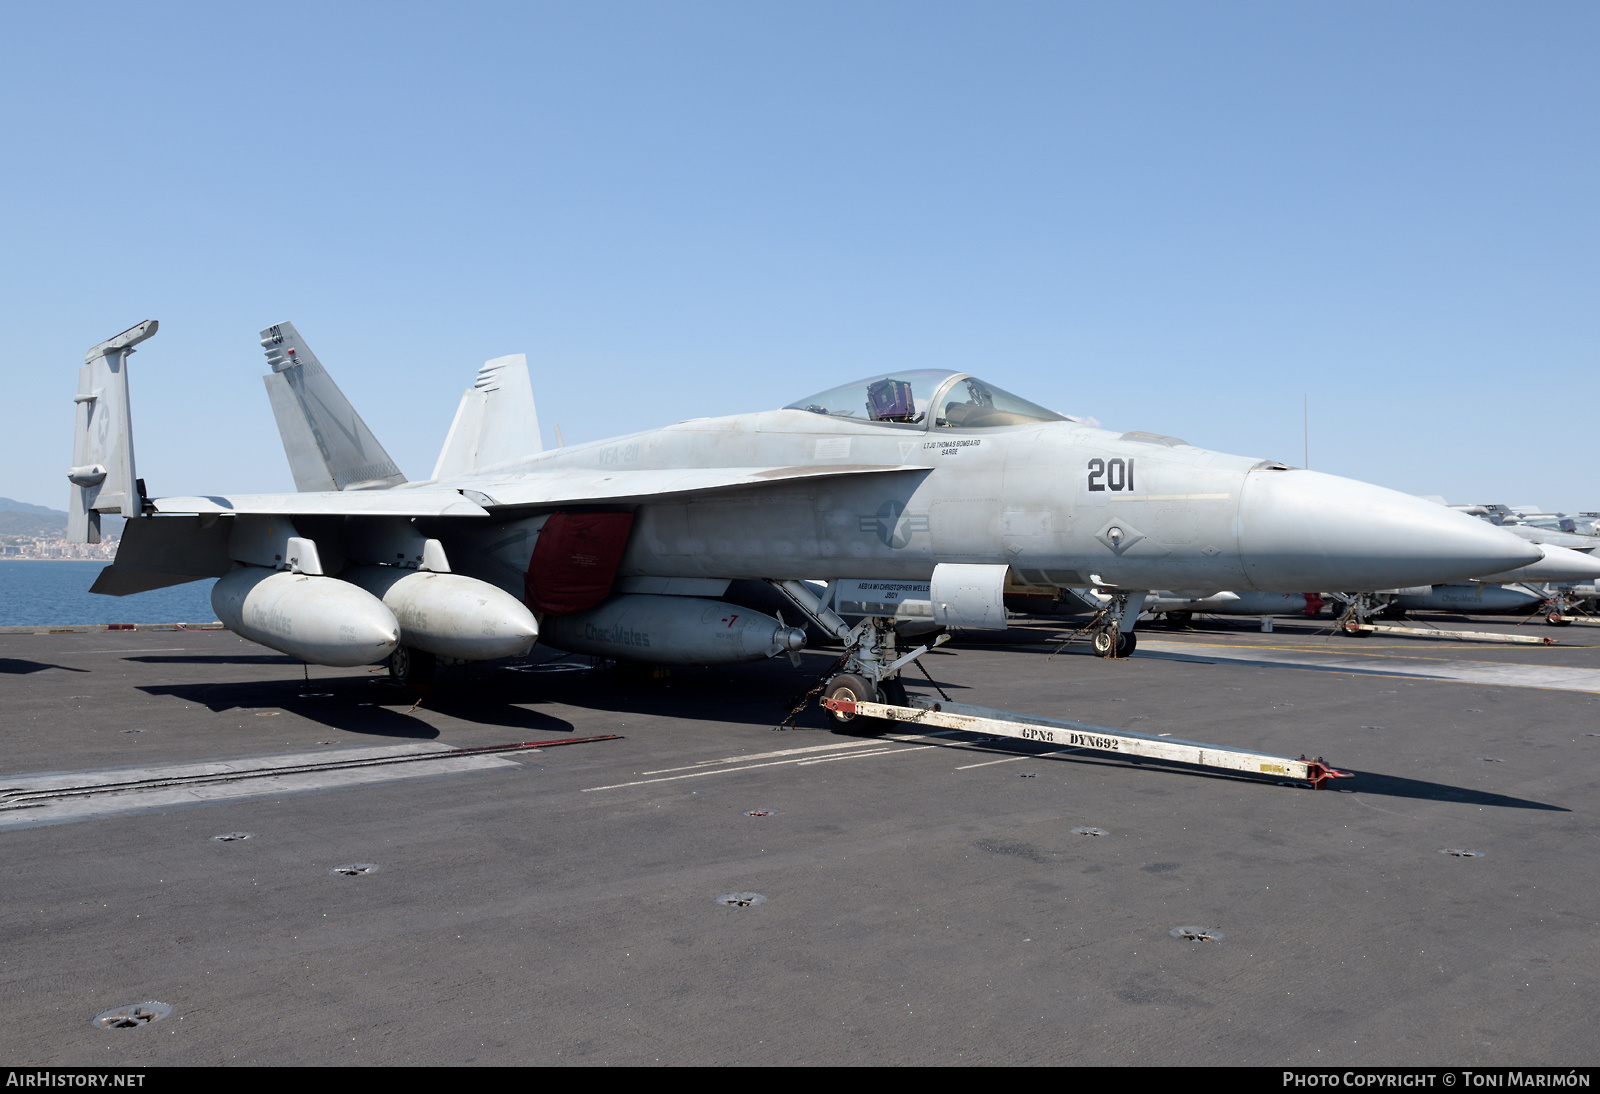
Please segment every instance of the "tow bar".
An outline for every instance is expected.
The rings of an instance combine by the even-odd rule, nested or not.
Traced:
[[[823,699],[823,706],[837,714],[882,719],[1089,750],[1307,782],[1317,790],[1330,780],[1352,778],[1354,773],[1335,770],[1322,759],[1292,758],[1177,739],[1118,731],[1082,723],[1050,719],[987,708],[913,698],[909,707],[840,699]]]
[[[1390,634],[1413,637],[1501,643],[1552,646],[1557,644],[1556,639],[1546,636],[1518,635],[1499,632],[1483,632],[1437,628],[1411,627],[1361,623],[1352,620],[1342,625],[1344,633],[1351,636],[1365,636],[1373,634]]]

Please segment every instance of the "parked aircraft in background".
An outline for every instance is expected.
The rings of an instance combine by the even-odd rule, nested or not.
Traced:
[[[1532,613],[1546,600],[1543,594],[1513,585],[1468,582],[1432,586],[1428,589],[1405,590],[1390,597],[1388,603],[1391,609],[1401,612],[1451,612],[1465,614]]]
[[[654,663],[729,663],[797,652],[805,621],[845,643],[848,655],[825,695],[898,698],[900,671],[929,648],[898,649],[896,619],[942,627],[1003,628],[1005,588],[1098,588],[1111,599],[1094,639],[1105,655],[1131,648],[1137,610],[1150,589],[1290,593],[1311,589],[1377,589],[1466,579],[1539,561],[1539,548],[1485,522],[1399,492],[1265,460],[1202,450],[1169,435],[1101,430],[1032,403],[971,374],[933,369],[896,371],[821,391],[778,409],[689,421],[633,435],[542,452],[527,366],[521,355],[488,361],[462,399],[431,479],[409,483],[289,323],[261,332],[272,371],[265,379],[299,493],[151,497],[135,474],[127,390],[127,356],[157,329],[152,320],[91,349],[80,372],[71,504],[73,530],[93,540],[101,512],[129,516],[116,560],[93,586],[113,596],[213,576],[218,617],[239,635],[315,664],[353,666],[387,659],[396,680],[422,685],[436,659],[477,660],[520,654],[541,638],[559,649]],[[855,588],[871,613],[848,625],[805,581],[928,585],[926,597]],[[761,581],[785,598],[793,613],[750,611],[721,599],[733,580]]]
[[[1193,597],[1165,590],[1146,602],[1145,611],[1163,616],[1169,624],[1185,625],[1198,613],[1221,615],[1260,616],[1279,616],[1290,615],[1314,619],[1327,604],[1318,593],[1219,592],[1208,596]]]
[[[1513,507],[1500,504],[1457,504],[1448,507],[1480,518],[1532,542],[1551,544],[1590,553],[1600,546],[1600,514],[1587,512],[1574,515],[1543,512],[1532,506]]]

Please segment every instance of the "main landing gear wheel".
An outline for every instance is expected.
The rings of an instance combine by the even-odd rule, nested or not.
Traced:
[[[1189,611],[1175,611],[1166,613],[1165,622],[1170,629],[1186,629],[1191,624],[1194,613]]]
[[[1096,631],[1092,639],[1092,647],[1098,656],[1109,658],[1114,656],[1118,658],[1125,658],[1135,649],[1137,642],[1136,636],[1130,632],[1116,632],[1115,653],[1113,654],[1112,629]]]
[[[864,677],[853,673],[841,673],[830,681],[823,693],[824,699],[845,699],[858,702],[879,702],[880,698],[872,683]],[[836,729],[842,729],[847,725],[855,732],[874,732],[885,726],[882,720],[835,710],[828,710]]]
[[[388,669],[391,682],[413,694],[424,694],[432,688],[436,667],[436,657],[432,653],[401,644],[391,653],[388,663]]]

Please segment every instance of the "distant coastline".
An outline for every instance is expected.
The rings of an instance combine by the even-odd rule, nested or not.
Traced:
[[[119,539],[108,539],[96,544],[75,543],[61,538],[28,537],[0,535],[0,561],[93,561],[110,563],[115,559]]]
[[[93,545],[67,539],[68,514],[64,512],[0,497],[0,560],[39,561],[113,561],[125,521],[122,517],[107,515],[101,518],[102,541]]]

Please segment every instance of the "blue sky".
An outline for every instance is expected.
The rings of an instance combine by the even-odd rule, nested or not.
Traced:
[[[697,416],[771,407],[867,373],[910,367],[967,368],[1036,401],[1116,427],[1172,433],[1209,448],[1302,462],[1302,395],[1310,395],[1312,467],[1449,499],[1600,509],[1590,438],[1595,365],[1600,8],[1578,4],[630,3],[0,6],[0,322],[1,494],[64,508],[76,366],[89,346],[147,317],[163,329],[132,361],[138,468],[157,495],[292,488],[261,381],[260,327],[291,319],[411,478],[429,473],[462,389],[486,357],[527,352],[545,431],[560,422],[569,444]]]

